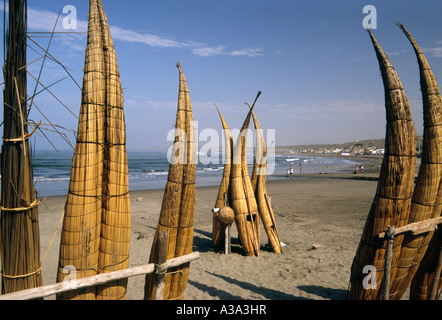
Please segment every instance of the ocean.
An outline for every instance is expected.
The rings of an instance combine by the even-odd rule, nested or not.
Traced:
[[[38,150],[33,152],[34,175],[35,187],[41,197],[60,195],[66,195],[68,191],[73,151],[46,151]],[[166,183],[169,166],[167,151],[128,151],[129,181],[130,190],[164,189]],[[268,176],[268,180],[286,179],[288,169],[292,166],[295,178],[299,173],[299,163],[302,163],[302,173],[314,174],[323,172],[332,173],[350,171],[356,164],[353,160],[337,157],[326,157],[283,155],[275,154],[269,161],[269,171],[273,171]],[[223,166],[220,154],[218,164],[214,164],[207,159],[213,160],[217,155],[206,156],[198,153],[197,175],[196,186],[218,186],[223,174]],[[248,155],[249,171],[251,174],[253,157]]]

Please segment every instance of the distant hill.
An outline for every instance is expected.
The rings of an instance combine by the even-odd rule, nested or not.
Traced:
[[[308,153],[315,152],[321,152],[325,150],[325,149],[330,150],[342,149],[343,150],[348,149],[346,150],[352,149],[356,147],[364,150],[369,147],[373,147],[377,149],[383,149],[385,144],[384,143],[385,139],[369,139],[357,141],[347,142],[339,144],[321,144],[301,145],[283,146],[279,146],[275,147],[275,153],[289,153],[291,151],[297,154],[303,153],[307,150],[311,151]],[[418,146],[422,140],[422,137],[416,137]]]

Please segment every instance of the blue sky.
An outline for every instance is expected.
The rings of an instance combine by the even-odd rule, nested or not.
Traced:
[[[335,143],[385,137],[384,93],[378,65],[368,34],[362,25],[364,5],[374,5],[377,13],[377,28],[373,33],[399,73],[411,104],[417,134],[421,136],[423,120],[418,68],[413,50],[395,22],[401,21],[423,49],[436,77],[442,74],[442,4],[439,0],[411,1],[362,1],[228,0],[218,1],[196,0],[155,0],[151,1],[131,0],[126,1],[102,0],[115,44],[124,92],[128,150],[167,149],[172,143],[166,139],[175,119],[178,90],[178,71],[174,64],[180,61],[189,86],[195,118],[198,122],[198,131],[214,129],[220,132],[220,144],[222,137],[221,124],[214,105],[217,104],[232,129],[240,128],[247,112],[246,102],[252,102],[258,90],[263,91],[255,110],[264,130],[274,129],[276,145]],[[70,0],[30,0],[28,4],[28,32],[51,31],[59,12],[67,5],[75,6],[77,13],[77,32],[86,31],[88,7],[88,1]],[[86,39],[85,34],[62,34],[52,39],[49,51],[68,68],[76,81],[81,85]],[[51,122],[72,130],[77,129],[77,119],[48,93],[41,93],[35,99],[35,103]],[[50,90],[75,114],[79,112],[81,91],[69,77],[52,86]],[[46,86],[67,76],[59,65],[47,59],[44,64],[41,81]],[[68,149],[67,144],[54,133],[48,131],[47,135],[58,149]],[[42,58],[28,67],[29,72],[37,77],[41,66]],[[34,33],[29,35],[43,47],[47,47],[49,39]],[[51,148],[41,135],[36,137],[36,147],[40,149]],[[35,121],[47,122],[34,106],[30,118]],[[39,56],[32,49],[28,49],[28,63]],[[64,31],[62,23],[67,14],[61,13],[57,30]],[[28,94],[34,92],[35,82],[29,79]],[[74,135],[67,130],[70,140],[74,142]],[[30,47],[38,50],[36,45],[29,42]]]

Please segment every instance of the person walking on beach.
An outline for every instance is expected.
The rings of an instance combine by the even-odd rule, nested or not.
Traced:
[[[299,165],[299,170],[301,174],[302,171],[302,163],[300,160]]]
[[[289,171],[290,169],[290,178],[294,177],[293,176],[293,173],[294,171],[292,167],[290,167]]]

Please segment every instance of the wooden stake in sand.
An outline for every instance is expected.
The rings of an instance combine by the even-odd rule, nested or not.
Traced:
[[[379,233],[385,231],[389,225],[399,227],[407,224],[410,207],[415,175],[415,133],[410,106],[401,81],[396,71],[369,29],[368,31],[374,47],[379,64],[384,85],[385,93],[386,121],[387,119],[385,146],[385,152],[376,192],[351,269],[350,285],[347,299],[360,300],[368,300],[381,299],[380,290],[384,271],[386,244],[378,238]],[[366,276],[363,272],[363,268],[368,265],[375,266],[377,273],[377,280],[376,287],[364,288],[364,280]],[[394,241],[392,260],[392,279],[397,268],[397,260],[403,235],[398,235]]]
[[[217,197],[214,208],[220,208],[227,205],[231,202],[231,191],[230,180],[231,170],[232,156],[233,140],[230,129],[228,125],[220,111],[218,107],[215,105],[216,108],[220,117],[223,129],[225,141],[225,157],[223,173]],[[220,249],[225,241],[225,237],[227,230],[226,226],[220,223],[216,215],[213,216],[212,237],[212,244],[215,249]]]
[[[231,226],[235,219],[235,215],[233,209],[228,206],[227,198],[227,194],[224,194],[224,206],[220,208],[213,208],[212,211],[214,219],[216,219],[220,226],[224,231],[224,254],[231,254]]]
[[[123,113],[123,96],[116,56],[106,16],[100,0],[91,0],[89,6],[88,36],[85,61],[82,95],[82,101],[79,118],[77,140],[72,165],[68,196],[66,203],[61,238],[57,281],[61,283],[68,274],[66,267],[75,268],[77,278],[92,276],[102,273],[128,268],[129,262],[130,222],[130,211],[124,111]],[[127,279],[123,279],[97,288],[91,287],[57,295],[57,299],[125,299]]]
[[[155,300],[161,300],[164,298],[164,294],[165,278],[167,270],[167,244],[168,240],[166,231],[162,229],[159,233],[157,245],[158,245],[158,254],[157,259],[155,264],[156,266],[156,275]]]
[[[26,102],[27,85],[26,66],[27,0],[10,0],[8,10],[8,26],[4,33],[5,52],[4,79],[4,91],[3,142],[1,156],[1,180],[0,249],[2,293],[7,293],[42,286],[40,255],[40,241],[37,205],[40,203],[36,199],[33,181],[33,173],[28,138],[28,110]]]
[[[441,216],[442,202],[442,101],[439,88],[435,78],[425,57],[418,45],[402,24],[398,24],[411,43],[417,56],[420,72],[420,81],[423,104],[423,109],[424,127],[422,157],[419,171],[414,192],[413,194],[408,223],[413,223]],[[401,247],[400,254],[398,261],[396,274],[392,280],[390,298],[398,300],[403,296],[409,285],[424,255],[434,231],[417,235],[409,233],[405,234]]]

